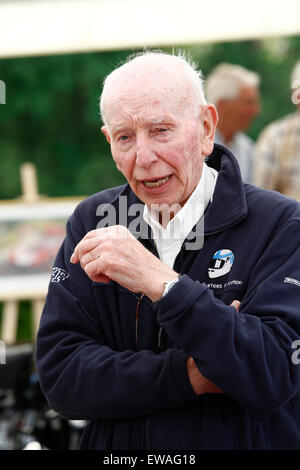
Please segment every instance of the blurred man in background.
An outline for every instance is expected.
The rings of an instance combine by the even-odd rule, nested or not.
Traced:
[[[288,196],[300,201],[300,60],[294,67],[291,76],[291,97],[293,104],[297,107],[296,111],[268,125],[261,133],[258,139],[257,144],[255,162],[255,184],[264,188],[278,191]]]
[[[208,101],[215,104],[218,112],[219,118],[218,126],[216,132],[215,141],[229,148],[234,154],[238,160],[243,180],[251,184],[253,180],[253,163],[254,143],[251,138],[244,133],[250,127],[252,120],[256,117],[260,110],[259,101],[259,91],[258,89],[260,80],[257,74],[240,66],[226,63],[222,63],[216,67],[209,76],[207,80],[206,93]]]

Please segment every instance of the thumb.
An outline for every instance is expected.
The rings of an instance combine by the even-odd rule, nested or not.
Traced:
[[[236,309],[237,313],[239,313],[239,309],[240,305],[241,302],[237,300],[234,300],[230,305],[234,307]]]

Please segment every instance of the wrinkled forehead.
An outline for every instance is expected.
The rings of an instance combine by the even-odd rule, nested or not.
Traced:
[[[159,119],[168,114],[177,115],[185,112],[185,110],[195,102],[190,84],[180,71],[172,69],[169,70],[152,67],[144,68],[139,67],[117,73],[111,77],[105,86],[102,96],[102,109],[108,124],[111,119],[115,120],[116,116],[123,114],[135,114],[133,115],[153,114],[153,118]]]

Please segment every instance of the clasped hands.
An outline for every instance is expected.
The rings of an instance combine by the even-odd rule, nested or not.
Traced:
[[[140,243],[125,226],[116,225],[111,227],[96,229],[88,232],[76,246],[70,260],[73,265],[79,263],[89,278],[95,282],[108,283],[111,279],[129,290],[142,293],[149,297],[154,302],[161,298],[164,288],[164,282],[174,279],[178,274],[167,266]],[[220,389],[209,380],[205,378],[198,369],[192,357],[188,357],[186,364],[188,377],[195,394],[200,395],[204,393],[223,393]],[[234,300],[232,304],[238,312],[240,302]]]

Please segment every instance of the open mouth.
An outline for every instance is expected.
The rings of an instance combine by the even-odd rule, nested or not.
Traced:
[[[143,184],[148,188],[157,188],[165,184],[171,177],[171,175],[161,178],[148,180],[143,180]]]

